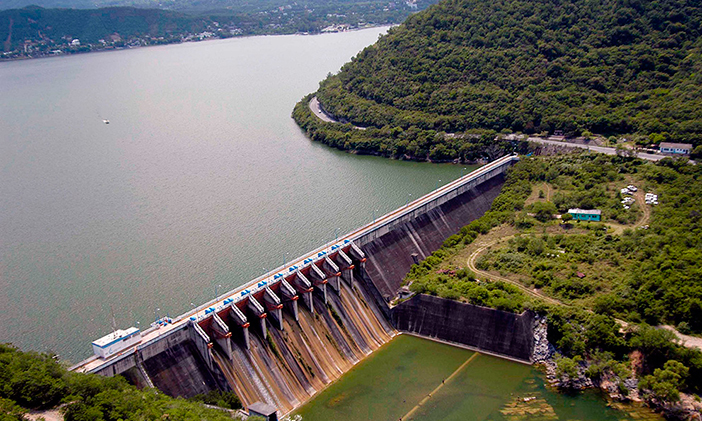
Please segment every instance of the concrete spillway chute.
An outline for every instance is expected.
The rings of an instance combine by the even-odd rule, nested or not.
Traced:
[[[213,315],[212,320],[210,327],[214,334],[215,341],[218,346],[227,357],[231,360],[232,358],[231,339],[232,334],[229,329],[229,328],[216,312],[211,314]]]
[[[229,307],[229,318],[233,323],[235,325],[240,327],[242,331],[243,338],[244,344],[246,349],[250,349],[249,328],[250,324],[247,318],[244,314],[235,303],[232,302]]]
[[[286,306],[290,311],[297,322],[299,320],[298,313],[298,296],[296,290],[283,278],[280,283],[280,294],[284,297],[286,302]]]
[[[288,279],[289,281],[301,295],[303,299],[303,302],[312,313],[314,313],[314,310],[312,297],[313,287],[311,283],[300,271],[296,271],[293,277]]]
[[[263,291],[262,297],[266,307],[267,311],[270,313],[277,324],[279,329],[283,331],[283,318],[282,313],[283,305],[281,301],[277,295],[269,288],[265,288]]]
[[[258,319],[262,336],[265,340],[267,337],[267,329],[265,321],[267,314],[264,308],[256,299],[253,295],[248,296],[247,308],[251,314],[252,313],[255,319]]]

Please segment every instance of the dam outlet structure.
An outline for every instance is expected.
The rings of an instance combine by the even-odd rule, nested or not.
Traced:
[[[162,319],[143,332],[130,331],[130,338],[121,349],[118,340],[98,340],[93,344],[109,344],[110,348],[72,367],[75,371],[96,373],[107,376],[122,375],[137,386],[157,388],[168,395],[189,397],[216,389],[235,392],[246,407],[262,402],[286,413],[303,403],[346,372],[355,364],[401,332],[447,341],[527,362],[533,345],[533,314],[516,315],[426,296],[417,296],[393,308],[388,303],[396,296],[411,265],[438,249],[447,238],[487,211],[504,183],[505,173],[519,157],[505,156],[482,167],[337,239],[174,319]]]

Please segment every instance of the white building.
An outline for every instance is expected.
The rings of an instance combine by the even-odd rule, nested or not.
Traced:
[[[71,45],[74,46],[80,46],[81,44],[79,39],[74,39],[71,41]]]
[[[139,329],[135,327],[132,327],[126,330],[117,330],[91,343],[95,355],[101,358],[107,358],[118,352],[130,347],[140,342],[141,340],[141,333]]]

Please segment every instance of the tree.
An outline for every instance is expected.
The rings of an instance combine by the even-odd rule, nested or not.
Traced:
[[[556,373],[560,379],[562,384],[567,387],[571,387],[578,378],[579,374],[580,361],[582,361],[581,357],[576,355],[575,357],[571,358],[565,357],[561,357],[557,358],[556,362],[557,366]]]
[[[650,393],[655,398],[664,402],[677,402],[680,398],[679,394],[681,389],[684,385],[685,381],[689,374],[689,368],[677,361],[673,360],[668,360],[662,369],[659,368],[655,370],[653,375],[646,376],[639,382],[639,389]]]
[[[569,213],[566,213],[561,216],[561,218],[562,222],[567,225],[568,225],[571,220],[572,222],[573,216],[573,215]]]
[[[532,212],[535,214],[535,218],[541,222],[546,222],[552,219],[553,215],[557,212],[556,206],[551,202],[535,202],[531,208]]]

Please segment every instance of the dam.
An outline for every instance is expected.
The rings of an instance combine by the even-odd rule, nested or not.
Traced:
[[[158,320],[151,328],[137,333],[132,329],[120,348],[120,336],[104,342],[95,341],[101,351],[70,369],[109,376],[124,375],[132,384],[157,388],[169,395],[187,397],[217,389],[236,392],[245,407],[262,401],[285,413],[300,405],[401,331],[456,343],[528,363],[533,345],[532,314],[516,315],[430,297],[418,296],[391,308],[388,304],[397,294],[403,278],[413,264],[439,248],[444,240],[487,211],[503,185],[506,171],[519,158],[507,156],[490,163],[349,233],[178,317]]]

